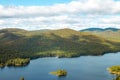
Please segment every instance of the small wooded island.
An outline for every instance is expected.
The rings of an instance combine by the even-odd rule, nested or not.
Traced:
[[[6,66],[13,66],[17,67],[22,66],[27,66],[25,65],[29,64],[30,60],[29,58],[24,59],[22,58],[14,58],[16,59],[11,59],[9,60],[5,63],[0,63],[0,67],[2,68]]]
[[[67,74],[67,71],[65,70],[60,70],[62,69],[55,71],[49,73],[57,76],[59,77],[68,75]]]
[[[111,67],[110,67],[107,69],[109,72],[110,73],[116,76],[115,77],[113,80],[120,80],[120,66],[113,66]]]

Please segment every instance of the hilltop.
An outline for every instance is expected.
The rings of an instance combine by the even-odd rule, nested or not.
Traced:
[[[120,44],[119,42],[115,42],[108,40],[105,39],[89,33],[85,32],[81,32],[70,29],[51,30],[46,30],[42,32],[37,31],[35,32],[18,29],[3,29],[5,30],[0,30],[0,62],[3,63],[7,63],[5,62],[11,59],[18,58],[32,58],[30,59],[41,57],[51,57],[55,56],[62,57],[77,57],[83,55],[102,55],[108,52],[115,52],[120,51]]]

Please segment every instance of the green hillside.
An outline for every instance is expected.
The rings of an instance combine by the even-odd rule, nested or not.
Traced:
[[[100,55],[104,54],[108,52],[115,52],[120,51],[120,43],[118,42],[113,42],[105,39],[85,32],[81,32],[69,29],[53,30],[44,31],[44,32],[38,34],[38,30],[35,34],[35,30],[34,32],[18,29],[3,29],[5,30],[0,30],[0,63],[6,63],[8,60],[16,58],[32,58],[30,59],[41,57],[48,57],[52,56],[65,57],[77,57],[83,55]]]

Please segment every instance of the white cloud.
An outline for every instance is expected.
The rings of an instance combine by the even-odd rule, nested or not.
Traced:
[[[0,20],[0,23],[1,25],[5,23],[5,21],[4,20]]]
[[[120,1],[108,0],[74,0],[66,4],[57,4],[49,6],[4,6],[0,5],[0,26],[1,28],[12,27],[27,29],[31,30],[34,29],[47,29],[47,28],[51,29],[66,28],[81,29],[91,27],[116,27],[120,28],[120,7]]]
[[[101,23],[110,24],[110,23],[113,24],[120,24],[120,16],[111,16],[107,18],[102,18],[101,21]]]

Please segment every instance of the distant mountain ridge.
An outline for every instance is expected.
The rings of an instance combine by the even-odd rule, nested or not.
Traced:
[[[103,38],[109,40],[120,42],[120,29],[116,28],[107,28],[103,29],[99,28],[90,28],[86,29],[80,30],[80,32],[87,32],[92,34]]]
[[[106,29],[100,28],[87,28],[89,29],[84,29],[79,31],[108,31],[108,30],[112,31],[116,31],[120,30],[120,29],[116,28],[104,28]]]

